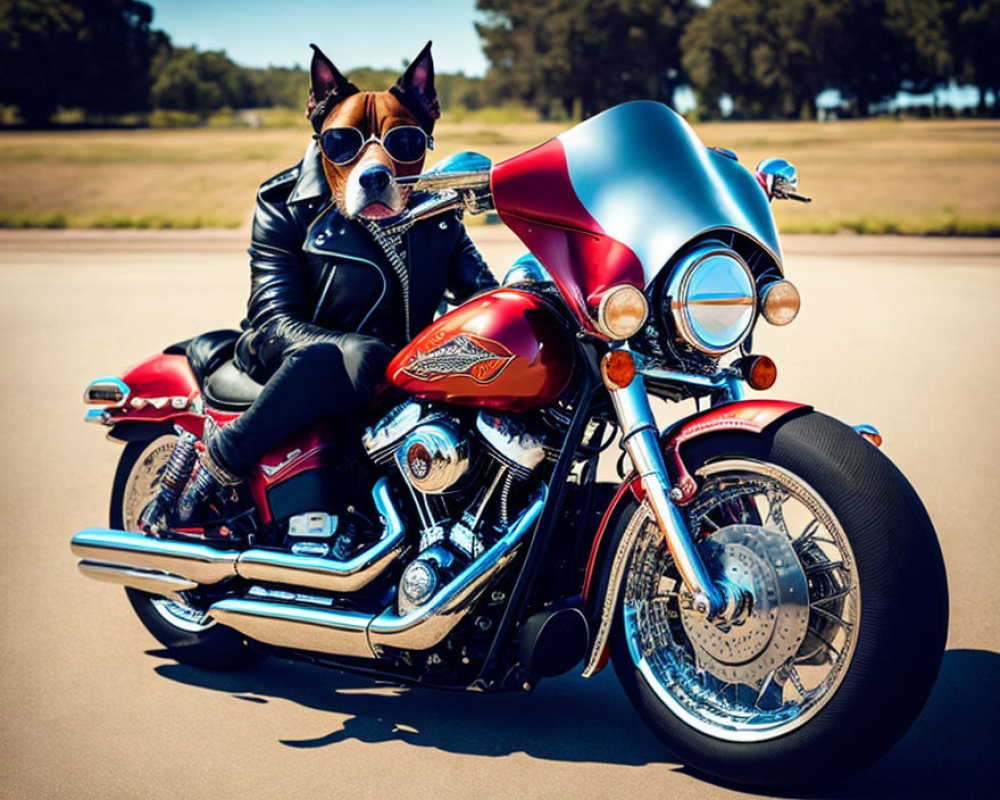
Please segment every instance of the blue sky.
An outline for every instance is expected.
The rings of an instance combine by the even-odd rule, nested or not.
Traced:
[[[473,28],[475,0],[412,0],[403,3],[390,0],[198,0],[148,0],[154,8],[153,28],[164,30],[178,46],[197,45],[200,49],[225,50],[234,61],[245,66],[307,66],[311,53],[309,43],[316,42],[343,72],[362,66],[400,68],[404,58],[412,59],[429,39],[434,40],[434,61],[438,72],[464,72],[469,75],[483,75],[487,65]]]

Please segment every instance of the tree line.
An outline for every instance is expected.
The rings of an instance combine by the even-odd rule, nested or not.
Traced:
[[[308,71],[295,67],[246,68],[235,63],[223,52],[175,46],[166,33],[153,29],[153,8],[140,0],[0,0],[0,104],[17,107],[21,119],[30,126],[46,126],[58,108],[82,108],[91,119],[110,119],[120,114],[157,110],[190,112],[205,115],[218,110],[272,107],[304,108],[309,86]],[[460,105],[474,110],[484,104],[482,80],[459,75],[438,75],[438,91],[444,108]],[[399,71],[358,69],[349,76],[363,89],[385,89],[396,80]]]
[[[581,118],[628,99],[655,98],[671,104],[678,86],[691,86],[701,116],[718,116],[727,100],[736,116],[747,118],[807,118],[815,116],[817,94],[836,89],[858,116],[867,116],[901,91],[921,93],[955,82],[979,87],[980,113],[985,113],[988,94],[995,99],[1000,82],[1000,0],[715,0],[709,4],[680,0],[476,0],[484,19],[476,26],[491,65],[487,76],[488,94],[522,100],[546,114],[557,108]]]
[[[978,86],[981,114],[987,111],[986,98],[993,97],[993,114],[1000,81],[1000,0],[716,0],[708,4],[689,0],[475,0],[480,19],[476,27],[490,66],[485,79],[439,74],[436,83],[443,107],[472,109],[506,103],[526,104],[545,118],[582,118],[629,99],[650,98],[673,104],[678,88],[691,87],[701,117],[719,116],[726,107],[740,118],[807,118],[815,116],[817,94],[836,89],[857,115],[866,116],[899,91],[923,92],[954,82]],[[0,105],[15,106],[28,125],[46,125],[58,108],[83,108],[92,118],[160,108],[205,114],[225,108],[303,107],[309,76],[300,68],[251,69],[235,64],[224,52],[174,46],[166,33],[154,29],[152,6],[140,0],[0,0]],[[396,70],[359,69],[350,76],[363,89],[382,89],[396,80]]]

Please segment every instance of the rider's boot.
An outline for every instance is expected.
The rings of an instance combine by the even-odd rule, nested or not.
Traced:
[[[231,533],[222,523],[227,505],[236,488],[242,483],[243,479],[233,474],[215,460],[210,451],[206,450],[200,454],[189,481],[177,504],[171,527],[174,533],[193,535],[197,538],[214,539],[226,539]]]

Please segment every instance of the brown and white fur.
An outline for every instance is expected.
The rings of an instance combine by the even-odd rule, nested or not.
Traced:
[[[380,139],[393,127],[405,125],[420,126],[430,136],[435,121],[440,115],[434,84],[434,70],[429,42],[392,88],[379,92],[361,92],[341,74],[328,58],[315,45],[311,68],[312,87],[307,112],[317,133],[333,127],[351,126],[359,129],[366,140],[374,133]],[[384,218],[397,215],[405,209],[410,189],[396,185],[395,177],[418,174],[423,166],[423,160],[408,165],[393,162],[379,142],[371,142],[364,147],[357,159],[340,167],[323,156],[323,168],[332,191],[333,200],[343,214],[350,218]]]

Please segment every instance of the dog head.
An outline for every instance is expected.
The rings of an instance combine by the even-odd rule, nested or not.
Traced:
[[[404,211],[410,189],[396,185],[395,177],[420,174],[426,152],[420,152],[417,160],[392,158],[407,150],[418,152],[424,136],[430,146],[434,122],[441,115],[434,85],[434,71],[429,42],[391,89],[380,92],[362,92],[343,76],[319,48],[313,45],[310,100],[306,112],[315,129],[322,153],[323,168],[337,206],[348,217],[386,218]],[[397,142],[406,136],[408,147],[385,147],[384,139],[395,128],[410,128],[393,134]]]

